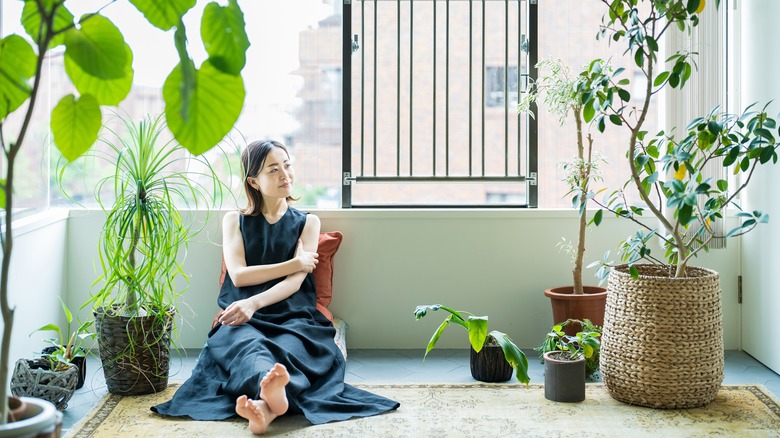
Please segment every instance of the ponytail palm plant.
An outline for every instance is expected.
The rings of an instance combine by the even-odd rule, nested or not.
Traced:
[[[193,223],[194,217],[185,221],[179,209],[208,210],[219,205],[226,191],[215,169],[205,156],[193,156],[167,134],[163,116],[148,117],[136,123],[120,116],[122,131],[104,127],[106,134],[98,141],[106,147],[93,149],[85,155],[109,166],[112,172],[98,180],[95,191],[96,201],[107,216],[100,234],[99,257],[102,273],[96,282],[103,284],[87,303],[126,316],[142,316],[149,310],[164,310],[174,306],[183,289],[177,279],[187,280],[182,264],[189,240],[204,227]],[[60,173],[61,183],[67,163]]]
[[[100,140],[102,147],[95,148],[85,155],[99,165],[107,164],[110,172],[98,180],[95,191],[96,200],[107,217],[100,233],[99,257],[102,273],[95,283],[101,286],[83,306],[92,305],[96,319],[100,354],[110,393],[141,394],[159,390],[167,386],[169,346],[178,299],[187,286],[188,279],[182,266],[190,239],[203,229],[208,220],[198,223],[196,215],[191,213],[183,215],[180,209],[207,211],[220,205],[225,189],[215,169],[205,156],[193,156],[169,136],[162,116],[146,118],[137,123],[118,116],[123,130],[105,128]],[[59,171],[61,187],[69,162]]]

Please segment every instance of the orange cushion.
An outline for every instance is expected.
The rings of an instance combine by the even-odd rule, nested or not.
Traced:
[[[342,233],[338,231],[320,233],[318,247],[318,263],[313,272],[315,281],[316,293],[317,309],[326,316],[329,320],[333,321],[333,314],[327,309],[332,300],[332,288],[334,265],[333,259],[342,241],[343,237]]]
[[[313,272],[315,281],[316,293],[316,306],[318,310],[330,320],[333,321],[333,314],[327,309],[332,300],[332,284],[334,265],[333,258],[341,243],[343,236],[341,232],[337,231],[320,233],[318,247],[318,262],[317,266]],[[224,281],[226,274],[226,266],[223,258],[219,283],[220,289]],[[213,322],[212,327],[217,323],[219,313]]]

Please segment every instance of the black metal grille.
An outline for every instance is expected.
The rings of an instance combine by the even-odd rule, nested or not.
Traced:
[[[344,207],[353,207],[351,183],[459,182],[464,183],[523,183],[525,195],[524,207],[535,207],[537,203],[536,168],[536,128],[534,120],[516,112],[517,99],[528,76],[535,77],[536,47],[536,4],[533,0],[344,0],[343,97],[344,180],[342,203]]]

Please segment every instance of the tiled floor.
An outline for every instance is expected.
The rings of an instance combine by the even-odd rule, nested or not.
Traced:
[[[350,350],[347,362],[347,374],[346,379],[348,383],[381,383],[404,382],[414,383],[427,382],[447,383],[474,382],[469,369],[469,350],[433,350],[423,364],[421,350],[374,350]],[[758,384],[765,385],[780,400],[780,376],[767,368],[744,352],[730,350],[725,353],[725,375],[724,384]],[[87,378],[84,387],[76,392],[64,414],[63,430],[67,430],[87,413],[106,393],[105,381],[97,359],[90,357],[87,363]],[[196,350],[187,350],[171,360],[171,381],[184,380],[189,376],[198,354]],[[533,383],[543,383],[543,367],[532,350],[524,350],[529,359],[529,375]]]

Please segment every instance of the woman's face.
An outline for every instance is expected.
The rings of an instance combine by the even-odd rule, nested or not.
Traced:
[[[254,188],[259,190],[263,196],[275,198],[285,198],[292,195],[293,185],[295,176],[290,158],[284,150],[278,147],[273,147],[269,152],[258,174],[249,178],[249,182]]]

